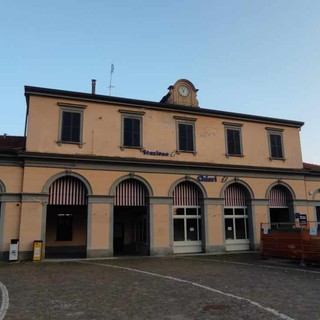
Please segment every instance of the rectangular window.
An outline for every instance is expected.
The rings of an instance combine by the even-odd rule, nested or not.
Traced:
[[[241,129],[239,128],[226,128],[226,141],[227,151],[227,155],[242,155],[241,140]]]
[[[77,143],[81,142],[81,136],[82,116],[82,112],[79,112],[62,110],[61,118],[61,128],[60,141],[65,142],[72,142]]]
[[[185,232],[184,219],[174,219],[174,241],[184,241],[185,239]]]
[[[175,242],[182,241],[201,241],[202,237],[201,232],[201,208],[197,207],[182,207],[178,208],[174,208],[173,213],[173,224],[174,240]]]
[[[141,139],[141,118],[132,117],[128,117],[124,116],[123,119],[123,141],[122,145],[125,147],[140,147],[142,146]]]
[[[194,124],[180,123],[178,123],[178,151],[190,151],[194,152],[195,151],[194,144]]]
[[[281,133],[269,133],[269,137],[270,153],[271,158],[277,158],[281,159],[284,157],[283,154],[282,135]]]

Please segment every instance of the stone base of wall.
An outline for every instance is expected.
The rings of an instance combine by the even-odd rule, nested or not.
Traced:
[[[33,251],[19,251],[19,260],[23,260],[32,261],[33,259]]]
[[[109,249],[89,249],[88,248],[86,257],[89,258],[103,258],[112,257],[113,255],[113,250]]]
[[[150,254],[151,256],[155,256],[172,255],[173,254],[173,250],[172,248],[164,247],[162,248],[151,248],[150,250]]]
[[[9,259],[9,252],[7,251],[3,251],[5,252],[0,252],[0,261],[8,261]]]
[[[213,245],[209,246],[206,246],[205,251],[205,253],[225,253],[226,251],[226,246],[224,245]]]
[[[254,243],[256,244],[251,244],[250,246],[250,250],[255,251],[259,251],[260,249],[260,243]]]

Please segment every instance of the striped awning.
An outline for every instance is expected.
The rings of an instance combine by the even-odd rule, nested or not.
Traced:
[[[176,186],[173,192],[174,201],[174,205],[177,206],[199,206],[200,204],[199,200],[201,197],[201,192],[198,187],[194,183],[186,181],[182,182]]]
[[[269,194],[269,206],[272,207],[279,207],[286,208],[288,207],[287,194],[286,190],[282,187],[280,186],[276,186],[272,188]]]
[[[247,194],[248,194],[247,190],[242,185],[235,183],[226,188],[225,193],[225,207],[246,207],[248,198]]]
[[[137,180],[133,179],[128,179],[123,181],[118,185],[116,189],[115,206],[147,206],[147,200],[149,195],[147,189],[143,183]]]
[[[83,182],[78,179],[71,176],[66,176],[61,178],[60,178],[53,182],[49,189],[49,198],[48,205],[87,205],[87,191],[86,187]]]

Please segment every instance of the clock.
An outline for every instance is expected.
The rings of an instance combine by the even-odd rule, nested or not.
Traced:
[[[179,94],[184,97],[187,97],[190,93],[190,91],[188,87],[184,85],[181,85],[178,89]]]

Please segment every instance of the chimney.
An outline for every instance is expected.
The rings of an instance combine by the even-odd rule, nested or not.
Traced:
[[[96,80],[94,79],[92,79],[92,94],[94,95],[96,92]]]

